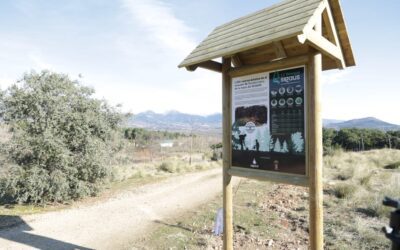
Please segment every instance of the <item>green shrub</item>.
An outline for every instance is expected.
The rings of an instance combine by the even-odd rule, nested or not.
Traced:
[[[171,162],[163,162],[159,165],[158,170],[170,173],[172,173],[176,172],[177,169],[176,168]]]
[[[0,198],[6,198],[18,202],[26,202],[35,203],[53,201],[62,201],[96,194],[109,172],[104,163],[107,156],[115,150],[112,143],[113,137],[121,117],[119,113],[105,102],[92,97],[94,91],[89,88],[82,86],[76,81],[72,81],[65,75],[44,71],[40,73],[33,72],[25,75],[18,85],[11,86],[2,94],[0,114],[5,123],[14,131],[11,140],[4,145],[12,161],[16,163],[9,175],[1,180]]]

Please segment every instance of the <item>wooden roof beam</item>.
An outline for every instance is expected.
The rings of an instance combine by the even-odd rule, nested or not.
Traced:
[[[208,61],[202,62],[198,64],[188,66],[185,68],[189,71],[195,71],[198,67],[214,71],[220,73],[222,72],[222,65],[221,63],[210,60]]]
[[[240,67],[244,65],[242,60],[241,59],[238,54],[236,54],[231,57],[233,65],[235,66],[233,67]]]
[[[277,58],[275,59],[280,59],[287,58],[287,55],[284,47],[281,41],[275,41],[277,42],[273,42],[273,44],[276,55]]]
[[[341,55],[342,55],[341,60],[336,61],[337,65],[340,69],[344,69],[346,67],[345,62],[343,56],[343,51],[340,43],[339,38],[333,16],[332,11],[330,7],[330,5],[327,0],[324,0],[326,7],[325,11],[323,13],[323,18],[325,22],[326,27],[330,36],[334,36],[330,39],[333,39],[333,44],[338,48],[339,48]]]
[[[263,72],[273,70],[277,68],[286,68],[300,65],[308,63],[309,57],[310,56],[304,55],[303,56],[291,57],[279,60],[275,60],[270,62],[256,64],[250,65],[245,65],[241,67],[236,68],[232,68],[229,72],[230,77],[235,77],[245,75]]]
[[[314,13],[311,17],[308,22],[303,29],[303,33],[305,33],[311,30],[314,30],[315,25],[321,20],[321,16],[324,11],[326,8],[326,2],[323,1],[322,0],[316,9]]]
[[[333,44],[328,40],[320,34],[313,30],[311,30],[304,34],[300,35],[297,36],[300,43],[304,44],[308,44],[318,50],[323,54],[333,59],[334,60],[339,62],[342,66],[339,68],[344,69],[345,65],[342,53],[340,48]]]
[[[332,29],[331,23],[329,19],[328,12],[329,11],[325,10],[322,15],[324,21],[325,29],[327,33],[327,39],[334,44],[337,45],[337,43],[335,39],[335,35],[336,35],[333,31],[333,27]]]
[[[343,52],[339,43],[337,32],[334,22],[330,6],[327,0],[323,0],[320,4],[308,23],[303,30],[303,34],[297,36],[298,40],[301,44],[308,44],[318,50],[325,55],[329,57],[335,61],[339,69],[344,69],[346,66],[343,55]],[[314,28],[317,23],[321,21],[323,16],[328,31],[328,35],[332,35],[332,40],[334,40],[334,43],[322,36],[322,32],[316,32]],[[326,13],[327,17],[324,17],[324,13]]]

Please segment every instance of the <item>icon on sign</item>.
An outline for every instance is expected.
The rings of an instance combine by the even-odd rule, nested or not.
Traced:
[[[254,132],[256,127],[254,122],[250,121],[251,122],[247,122],[245,126],[246,132],[248,133],[252,133]]]
[[[292,106],[294,102],[293,98],[288,98],[286,102],[288,105],[288,106]]]
[[[256,160],[255,159],[254,157],[252,163],[250,166],[250,167],[255,168],[259,168],[259,166]]]
[[[275,171],[279,170],[279,162],[280,161],[276,160],[273,162],[274,168],[274,170],[277,170]]]
[[[297,97],[295,100],[295,102],[297,105],[301,105],[303,103],[303,99],[301,97]]]
[[[295,90],[295,92],[299,94],[300,93],[304,90],[303,89],[301,85],[296,85]]]
[[[279,72],[274,72],[272,79],[272,82],[275,84],[280,84],[280,76]]]

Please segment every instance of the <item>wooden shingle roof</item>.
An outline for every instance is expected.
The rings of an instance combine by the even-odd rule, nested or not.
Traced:
[[[233,56],[241,52],[247,51],[279,41],[295,37],[299,39],[299,45],[308,42],[307,37],[301,38],[314,26],[316,18],[321,18],[324,11],[329,7],[331,11],[331,16],[336,25],[335,31],[341,46],[345,47],[341,50],[343,61],[343,67],[355,65],[354,59],[351,48],[339,1],[340,0],[287,0],[270,7],[240,18],[220,26],[214,29],[181,63],[178,67],[188,67],[202,63],[221,57]],[[332,58],[338,56],[338,52],[334,49]],[[310,40],[310,45],[315,45],[315,41]],[[325,44],[318,46],[313,46],[319,48]]]

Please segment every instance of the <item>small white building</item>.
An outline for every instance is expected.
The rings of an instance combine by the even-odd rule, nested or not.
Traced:
[[[162,141],[161,143],[160,141],[160,146],[163,148],[172,148],[174,143],[173,141]]]

